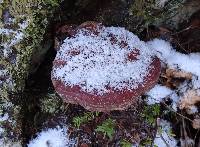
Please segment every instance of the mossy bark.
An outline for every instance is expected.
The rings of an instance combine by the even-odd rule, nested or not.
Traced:
[[[10,145],[13,143],[17,142],[19,146],[23,144],[23,137],[22,133],[23,125],[23,114],[21,113],[27,104],[25,102],[26,97],[22,94],[25,87],[25,83],[27,79],[29,74],[34,71],[38,66],[43,58],[45,54],[52,44],[52,40],[50,36],[46,35],[47,29],[49,24],[49,20],[53,17],[53,14],[59,4],[60,4],[61,0],[19,0],[5,0],[0,3],[0,29],[1,35],[0,40],[1,44],[0,51],[0,107],[2,115],[9,114],[9,121],[7,123],[3,122],[1,126],[4,130],[3,134],[1,135],[3,138],[0,137],[1,141],[3,140],[4,145]],[[44,41],[44,36],[46,37],[46,41]]]

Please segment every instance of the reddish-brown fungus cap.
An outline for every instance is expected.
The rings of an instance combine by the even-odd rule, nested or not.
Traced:
[[[139,96],[155,85],[160,73],[160,60],[155,56],[154,51],[148,49],[144,42],[140,41],[138,37],[123,28],[117,27],[104,27],[103,25],[93,22],[88,22],[82,24],[76,28],[74,35],[65,39],[57,54],[53,64],[52,77],[52,81],[56,91],[63,98],[65,102],[79,104],[91,111],[100,111],[123,110],[135,102],[138,96]]]

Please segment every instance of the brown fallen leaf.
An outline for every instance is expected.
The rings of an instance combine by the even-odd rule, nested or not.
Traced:
[[[181,83],[183,83],[184,80],[191,80],[192,78],[192,74],[190,73],[178,70],[177,69],[165,68],[162,72],[161,76],[163,79],[163,85],[164,85],[171,88],[172,89],[178,88],[179,87]]]
[[[188,79],[188,80],[192,79],[192,74],[187,72],[181,71],[174,69],[166,69],[166,75],[167,77],[180,78]]]
[[[200,129],[200,119],[195,119],[192,121],[192,125],[194,129]]]
[[[199,102],[200,102],[200,93],[196,90],[192,89],[187,91],[186,92],[181,99],[179,104],[179,108],[181,109],[185,109],[189,108],[193,105],[194,105]]]

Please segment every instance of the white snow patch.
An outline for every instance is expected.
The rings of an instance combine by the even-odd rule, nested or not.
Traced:
[[[6,75],[8,71],[6,69],[2,69],[1,71],[0,69],[0,77],[2,77]]]
[[[170,1],[168,0],[156,0],[155,3],[155,5],[159,8],[163,8],[165,6],[166,2]]]
[[[1,116],[0,115],[0,125],[2,122],[3,122],[8,120],[9,118],[8,114],[6,113]],[[5,130],[1,125],[0,126],[0,143],[2,139],[1,137],[3,134]]]
[[[170,98],[172,101],[172,106],[173,110],[177,111],[178,103],[178,102],[180,99],[180,98],[176,92],[177,91],[173,91],[173,92],[170,97]]]
[[[152,88],[149,92],[145,93],[148,95],[148,100],[147,102],[149,105],[162,102],[163,99],[171,95],[173,92],[172,90],[165,86],[162,86],[158,84],[153,87],[155,88]]]
[[[7,113],[5,114],[4,115],[0,117],[0,121],[3,121],[8,120],[9,117]]]
[[[29,23],[29,20],[28,19],[24,21],[23,22],[18,24],[21,30],[23,30],[27,28]]]
[[[5,58],[9,58],[8,57],[10,53],[11,55],[12,51],[11,47],[15,45],[21,41],[23,39],[24,35],[24,34],[21,29],[19,29],[16,31],[15,31],[11,29],[6,29],[2,28],[4,29],[0,29],[0,34],[4,34],[8,36],[12,36],[12,39],[6,42],[2,43],[3,49],[3,54]]]
[[[192,80],[192,84],[195,90],[196,89],[200,89],[200,75],[199,77],[197,76],[193,76]]]
[[[9,47],[10,47],[18,43],[23,39],[24,35],[22,32],[18,31],[19,32],[16,32],[14,37],[11,41],[9,45]]]
[[[163,40],[157,39],[153,39],[155,40],[149,41],[147,42],[147,46],[148,45],[150,49],[157,51],[157,55],[163,62],[167,63],[167,62],[171,55],[172,57],[174,53],[174,50],[173,52],[172,47],[169,42],[167,42]]]
[[[170,89],[169,87],[168,89],[168,87],[157,84],[157,85],[154,86],[150,91],[146,93],[147,97],[147,104],[150,105],[151,105],[162,102],[165,98],[170,98],[172,101],[172,107],[176,112],[177,108],[177,104],[179,99],[179,97],[175,91]]]
[[[50,128],[46,130],[39,133],[35,139],[31,140],[29,144],[28,143],[28,147],[71,147],[75,146],[76,142],[76,140],[74,139],[69,139],[68,136],[67,132],[67,128],[63,128],[57,127],[55,128]]]
[[[65,61],[67,64],[58,67],[54,67],[52,73],[52,77],[55,79],[60,80],[66,85],[72,86],[79,85],[83,91],[90,93],[96,93],[100,95],[104,93],[108,92],[106,88],[108,86],[117,90],[121,90],[125,88],[129,90],[137,88],[138,84],[142,84],[145,76],[148,74],[148,71],[152,62],[152,57],[154,56],[154,52],[148,48],[144,42],[140,41],[138,37],[123,28],[117,27],[106,27],[101,30],[100,31],[99,35],[85,35],[86,30],[80,30],[75,37],[66,39],[57,53],[55,61]],[[135,53],[138,60],[130,61],[128,60],[128,56],[131,52]],[[112,34],[116,40],[114,43],[109,40],[113,40]],[[119,44],[126,41],[127,45],[121,45]],[[79,53],[76,55],[73,54],[73,51]],[[139,50],[139,56],[137,53]]]
[[[3,34],[8,35],[12,33],[14,33],[16,32],[11,29],[1,28],[0,29],[0,34]]]
[[[198,113],[198,108],[195,106],[191,106],[191,108],[190,106],[188,110],[187,108],[187,113],[189,114],[193,114]]]
[[[10,36],[12,36],[12,38],[9,42],[2,44],[6,50],[6,48],[9,48],[14,45],[18,43],[23,39],[24,35],[23,30],[27,28],[28,26],[28,20],[27,20],[23,21],[24,22],[18,24],[19,26],[20,27],[16,30],[4,28],[0,28],[0,34],[4,34]]]
[[[195,146],[195,141],[192,139],[188,137],[185,138],[187,139],[180,139],[181,145],[181,147],[194,146]]]
[[[180,85],[177,89],[179,90],[176,90],[180,93],[178,94],[183,94],[184,93],[188,91],[186,90],[188,90],[192,87],[192,83],[187,81],[186,81],[181,84]]]
[[[154,145],[158,146],[159,147],[176,147],[177,145],[177,140],[173,137],[171,135],[171,127],[170,123],[164,120],[160,120],[160,124],[159,124],[161,128],[162,131],[161,132],[157,131],[156,138],[154,140]]]
[[[148,46],[152,49],[157,51],[157,55],[163,62],[167,63],[167,64],[170,68],[183,70],[183,71],[191,73],[199,77],[200,77],[200,54],[198,53],[194,53],[188,54],[188,55],[177,52],[173,49],[169,42],[164,41],[164,40],[155,39],[152,41],[147,42]]]

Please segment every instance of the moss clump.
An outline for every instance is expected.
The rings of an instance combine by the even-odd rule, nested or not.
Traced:
[[[145,106],[144,105],[144,109],[141,115],[148,123],[150,125],[155,126],[157,117],[160,115],[160,105],[158,104],[153,104],[155,105]]]
[[[64,109],[63,102],[55,93],[51,94],[48,94],[41,99],[40,100],[41,105],[40,103],[40,105],[42,113],[53,114],[55,114],[62,110],[63,107]]]
[[[162,6],[164,7],[159,7],[157,6],[157,2],[154,0],[135,0],[133,4],[129,7],[130,15],[131,15],[137,20],[137,24],[135,25],[134,30],[139,33],[149,26],[150,25],[157,25],[162,23],[166,23],[166,22],[177,14],[179,9],[181,9],[183,6],[184,0],[169,0]]]

